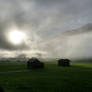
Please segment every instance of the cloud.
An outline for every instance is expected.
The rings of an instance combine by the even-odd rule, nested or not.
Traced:
[[[42,49],[48,50],[46,51],[50,54],[48,56],[52,57],[55,58],[53,57],[62,58],[67,58],[65,57],[70,58],[77,58],[75,59],[82,58],[91,58],[91,53],[92,47],[91,49],[92,43],[91,44],[92,36],[92,24],[88,24],[80,28],[76,29],[74,29],[70,31],[61,32],[60,34],[56,34],[58,35],[51,37],[53,38],[49,40],[49,39],[43,43],[42,44],[44,48]]]
[[[85,33],[86,33],[88,29],[84,28],[82,31],[78,31],[82,29],[77,29],[79,28],[86,24],[91,23],[92,23],[92,0],[0,0],[0,50],[13,51],[22,50],[29,50],[30,52],[34,50],[38,50],[38,51],[47,53],[48,51],[48,55],[56,56],[57,57],[62,55],[59,53],[63,52],[64,53],[63,56],[68,55],[67,52],[68,50],[68,53],[74,53],[74,47],[73,50],[68,49],[70,48],[70,42],[76,49],[77,45],[73,39],[76,38],[76,42],[77,40],[77,39],[76,36],[75,37],[73,35],[79,35],[78,37],[82,37],[83,32]],[[12,28],[12,24],[13,25],[20,29],[27,34],[28,39],[22,44],[18,46],[15,46],[11,44],[8,42],[5,34],[8,34],[8,30]],[[80,48],[84,43],[84,45],[88,43],[86,42],[89,42],[88,38],[83,37],[83,43],[80,42]],[[72,37],[71,40],[67,40],[71,35]],[[89,46],[86,45],[85,49],[89,47]],[[86,31],[84,32],[84,29]],[[63,48],[65,47],[66,49]],[[73,30],[74,29],[76,30]],[[74,31],[71,31],[72,30]],[[60,37],[61,36],[63,37]],[[88,51],[89,53],[89,50]]]

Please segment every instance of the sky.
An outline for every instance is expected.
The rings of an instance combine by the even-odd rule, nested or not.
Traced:
[[[92,42],[91,44],[92,38],[92,0],[0,0],[0,57],[4,57],[2,56],[9,57],[16,56],[16,52],[18,56],[20,54],[25,54],[25,55],[30,57],[35,55],[38,56],[56,58],[60,57],[61,58],[82,58],[86,57],[87,58],[91,58],[92,56],[92,51],[91,53],[92,47]],[[9,39],[9,33],[15,31],[13,30],[17,30],[24,33],[26,36],[26,37],[22,43],[18,45],[11,43],[11,41]]]

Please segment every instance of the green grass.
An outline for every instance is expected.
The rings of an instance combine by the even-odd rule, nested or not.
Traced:
[[[0,72],[6,72],[4,73],[0,73],[0,86],[4,88],[5,92],[92,92],[92,64],[74,63],[70,66],[72,67],[58,67],[57,64],[51,63],[45,63],[45,68],[43,69],[33,70],[22,72],[11,72],[7,73],[7,71],[26,70],[27,70],[26,65],[26,63],[0,63]]]

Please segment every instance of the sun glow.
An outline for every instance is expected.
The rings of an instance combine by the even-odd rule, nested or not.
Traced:
[[[18,45],[16,44],[20,44],[24,41],[25,37],[25,34],[24,33],[19,31],[20,30],[12,30],[9,34],[9,39],[12,43]]]

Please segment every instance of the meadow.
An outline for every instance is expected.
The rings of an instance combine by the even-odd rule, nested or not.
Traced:
[[[92,92],[92,64],[88,63],[73,63],[72,62],[71,67],[60,67],[55,63],[45,62],[45,67],[44,69],[40,69],[28,70],[26,64],[26,62],[4,62],[6,63],[1,62],[0,65],[0,87],[2,87],[3,88],[5,92]]]

